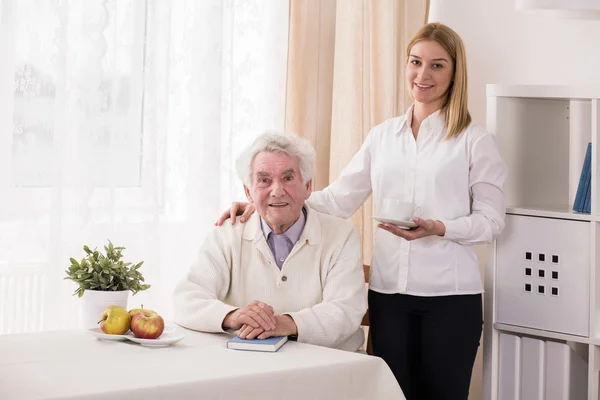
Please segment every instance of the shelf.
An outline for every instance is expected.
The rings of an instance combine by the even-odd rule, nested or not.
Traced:
[[[487,97],[505,97],[528,98],[568,100],[600,99],[600,86],[596,85],[576,86],[540,85],[512,85],[488,84],[486,87],[486,93]]]
[[[534,216],[561,219],[572,220],[589,221],[588,222],[597,220],[590,214],[581,213],[572,211],[571,207],[567,205],[564,206],[531,206],[507,207],[506,212],[508,214],[530,216]]]
[[[516,0],[516,10],[519,11],[552,17],[586,19],[600,19],[600,5],[597,1],[577,0]]]
[[[600,345],[600,339],[591,339],[587,337],[565,334],[549,331],[505,324],[499,323],[494,323],[494,328],[499,331],[509,332],[528,335],[543,338],[574,342],[588,344],[596,344]]]
[[[490,323],[484,324],[484,394],[491,400],[515,397],[506,393],[515,379],[538,382],[545,373],[543,369],[526,368],[515,375],[516,368],[507,371],[507,357],[522,357],[515,352],[523,350],[523,342],[528,343],[528,354],[533,352],[530,340],[520,341],[513,336],[538,339],[536,360],[541,360],[543,347],[553,341],[567,343],[569,347],[557,346],[569,353],[571,367],[578,358],[578,377],[584,377],[583,370],[587,369],[587,384],[571,375],[568,384],[581,389],[577,399],[599,400],[600,337],[600,241],[600,180],[592,173],[592,183],[589,194],[593,213],[580,213],[572,210],[587,155],[588,143],[592,143],[591,172],[600,169],[600,158],[597,150],[600,143],[600,82],[589,85],[514,85],[486,84],[487,105],[486,128],[495,134],[499,151],[508,167],[504,189],[506,205],[506,229],[490,248],[485,270],[486,310],[483,318]],[[555,0],[516,0],[521,3],[555,3]],[[560,360],[546,365],[562,369],[568,362]],[[562,0],[567,4],[581,0]]]

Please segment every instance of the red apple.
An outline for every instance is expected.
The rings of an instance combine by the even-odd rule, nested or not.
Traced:
[[[130,328],[136,337],[144,339],[156,339],[164,332],[164,319],[159,315],[150,311],[145,311],[135,314],[131,320],[131,324]]]

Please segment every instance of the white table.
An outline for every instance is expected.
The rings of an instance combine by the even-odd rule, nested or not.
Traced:
[[[244,399],[326,400],[337,399],[349,400],[356,399],[405,399],[391,371],[381,358],[288,341],[277,353],[246,352],[226,349],[227,335],[195,332],[178,328],[186,336],[183,340],[168,348],[148,348],[132,342],[113,342],[101,341],[84,331],[60,331],[0,336],[0,399],[119,399]]]

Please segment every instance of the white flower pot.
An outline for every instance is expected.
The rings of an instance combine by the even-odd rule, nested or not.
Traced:
[[[99,327],[98,322],[101,318],[103,312],[108,306],[115,305],[123,307],[127,310],[127,305],[129,293],[129,290],[121,291],[107,291],[85,290],[82,300],[81,311],[81,325],[83,329],[87,329]]]

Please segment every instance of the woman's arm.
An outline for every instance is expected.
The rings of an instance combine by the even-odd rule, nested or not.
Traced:
[[[506,206],[503,186],[507,175],[507,167],[500,155],[493,135],[488,133],[476,140],[470,149],[471,155],[469,173],[469,180],[472,202],[470,215],[451,220],[441,220],[445,227],[444,238],[466,245],[471,245],[490,242],[500,235],[505,225],[504,219]]]
[[[371,131],[365,140],[359,151],[354,155],[350,162],[342,171],[339,177],[327,187],[321,191],[313,192],[307,202],[310,207],[320,212],[343,218],[348,218],[352,216],[368,198],[372,191],[371,180],[371,164],[372,160],[371,145],[373,131]]]

